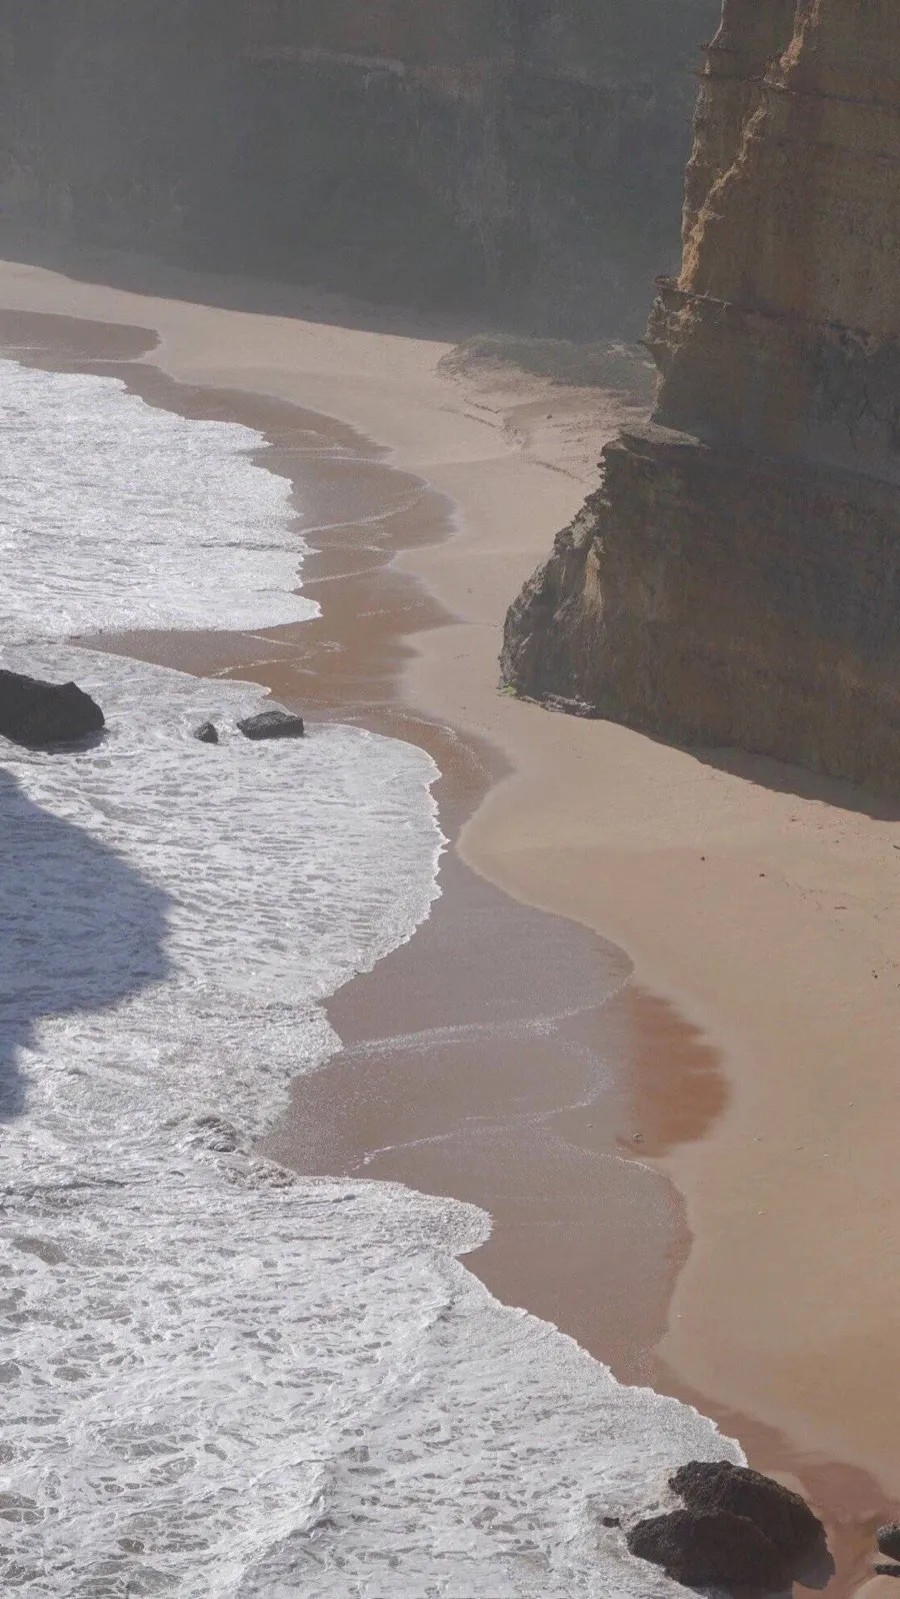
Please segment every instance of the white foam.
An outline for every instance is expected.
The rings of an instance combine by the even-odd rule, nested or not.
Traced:
[[[134,629],[248,628],[304,620],[319,613],[315,603],[294,595],[304,548],[292,515],[290,484],[250,460],[266,444],[262,434],[236,424],[188,420],[148,405],[113,378],[34,371],[0,360],[0,420],[3,466],[0,494],[0,561],[5,578],[0,595],[0,638],[45,638]]]
[[[622,1535],[599,1520],[647,1505],[667,1467],[690,1456],[740,1455],[697,1413],[645,1391],[628,1389],[550,1326],[498,1305],[454,1257],[488,1235],[489,1220],[476,1209],[376,1183],[296,1180],[252,1156],[252,1140],[283,1106],[291,1076],[317,1068],[337,1046],[320,1001],[414,932],[432,902],[441,840],[429,787],[437,772],[421,750],[348,727],[312,728],[306,741],[251,745],[232,731],[236,717],[261,703],[256,689],[201,681],[129,661],[45,643],[5,650],[4,665],[81,682],[105,706],[109,735],[91,749],[50,756],[6,748],[0,776],[0,1058],[8,1091],[0,1227],[0,1588],[36,1599],[298,1599],[482,1599],[662,1595],[680,1591],[626,1555]],[[118,387],[94,414],[113,454],[117,407],[130,404]],[[220,746],[199,746],[190,729],[210,715],[223,729]],[[46,585],[49,573],[25,564],[23,581]],[[44,615],[61,614],[51,590]]]

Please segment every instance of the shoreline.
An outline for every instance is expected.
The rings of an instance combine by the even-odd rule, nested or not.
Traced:
[[[522,905],[472,871],[454,848],[461,829],[506,768],[499,750],[458,739],[452,728],[418,718],[398,697],[406,634],[449,626],[453,621],[393,569],[398,553],[450,535],[450,507],[424,485],[384,464],[376,447],[321,417],[225,391],[183,389],[134,356],[141,341],[129,332],[35,318],[25,330],[46,341],[45,359],[32,346],[30,363],[118,378],[148,402],[193,418],[235,420],[267,436],[254,460],[290,479],[312,549],[303,559],[303,595],[322,602],[322,618],[241,633],[147,632],[75,637],[74,646],[137,658],[198,676],[256,682],[279,700],[317,720],[338,720],[420,744],[441,770],[434,789],[448,846],[440,871],[441,895],[414,937],[326,1001],[325,1010],[344,1046],[332,1062],[294,1083],[292,1108],[262,1141],[262,1152],[305,1175],[369,1177],[476,1204],[495,1219],[491,1238],[465,1261],[496,1297],[554,1323],[630,1384],[651,1384],[653,1347],[664,1331],[672,1284],[690,1248],[679,1197],[670,1182],[639,1159],[701,1133],[723,1098],[715,1058],[667,1005],[631,986],[628,959],[587,930]],[[661,1043],[673,1064],[669,1098],[657,1107],[641,1074]],[[12,355],[9,320],[0,313],[0,355]],[[689,1086],[698,1102],[686,1117],[681,1089]],[[567,1235],[565,1270],[559,1271],[557,1240]],[[316,518],[340,511],[323,536]]]
[[[701,822],[717,824],[720,831],[737,825],[757,831],[750,844],[758,851],[756,860],[740,862],[743,869],[767,859],[762,850],[773,847],[763,827],[786,806],[818,816],[830,798],[833,811],[838,806],[842,824],[862,815],[848,808],[858,798],[837,785],[820,784],[803,774],[769,769],[772,763],[732,761],[748,775],[737,775],[723,764],[704,768],[697,757],[656,745],[622,729],[596,724],[579,725],[566,718],[553,717],[535,708],[508,701],[500,705],[508,736],[500,741],[506,772],[463,829],[461,853],[483,877],[512,889],[520,901],[530,901],[548,911],[559,911],[559,900],[566,900],[565,916],[588,927],[602,921],[604,931],[617,938],[620,926],[628,935],[620,940],[638,957],[637,980],[666,998],[673,999],[701,1024],[698,1033],[705,1042],[712,1030],[717,1043],[730,1046],[728,1064],[733,1099],[716,1125],[715,1135],[698,1142],[681,1141],[676,1149],[665,1154],[646,1149],[646,1158],[658,1158],[661,1170],[687,1192],[695,1244],[677,1284],[672,1321],[661,1351],[668,1368],[668,1380],[653,1382],[664,1391],[688,1398],[691,1369],[703,1364],[703,1355],[709,1352],[709,1337],[701,1341],[701,1354],[691,1347],[692,1360],[673,1362],[671,1356],[691,1342],[692,1330],[705,1318],[695,1300],[691,1317],[675,1308],[690,1302],[692,1274],[696,1274],[697,1262],[708,1267],[702,1253],[714,1242],[703,1230],[703,1206],[696,1196],[706,1180],[703,1164],[709,1162],[709,1152],[734,1130],[736,1088],[745,1090],[755,1062],[752,1025],[741,1034],[745,1016],[717,1000],[714,969],[705,990],[686,987],[683,980],[685,962],[673,958],[673,927],[664,923],[673,890],[679,889],[687,907],[692,907],[695,935],[704,913],[721,932],[723,917],[715,895],[699,893],[696,881],[698,854],[676,864],[691,867],[686,886],[684,871],[674,872],[671,858],[651,862],[657,868],[656,897],[657,925],[654,929],[646,915],[646,880],[637,867],[647,866],[640,859],[641,828],[659,820],[660,802],[656,795],[657,813],[642,816],[641,806],[648,811],[654,796],[648,793],[648,781],[663,786],[663,800],[671,812],[673,801],[680,829],[686,833],[698,831],[704,841],[708,835],[689,811],[701,787],[710,790]],[[414,639],[417,654],[406,651],[403,675],[407,698],[428,715],[439,716],[435,706],[451,697],[457,702],[457,720],[469,734],[476,732],[487,740],[483,705],[488,693],[495,702],[494,675],[486,683],[483,669],[496,631],[488,613],[498,581],[509,598],[518,578],[509,572],[509,549],[482,548],[473,558],[475,570],[461,571],[462,557],[472,556],[472,540],[468,532],[445,543],[408,550],[392,567],[396,573],[414,575],[451,602],[454,595],[463,602],[452,607],[469,620],[450,623]],[[488,421],[480,414],[464,418],[464,433],[490,431],[495,437],[481,440],[482,452],[475,455],[481,499],[488,501],[488,512],[497,508],[489,503],[510,489],[510,469],[521,467],[518,510],[541,475],[541,491],[530,513],[541,518],[549,507],[568,498],[574,504],[580,500],[584,480],[557,470],[551,483],[546,468],[515,455],[498,419],[503,413],[502,404],[486,405],[476,400],[477,412],[487,411]],[[614,844],[606,842],[602,850],[597,847],[597,811],[571,804],[571,796],[550,792],[555,786],[534,769],[537,763],[571,775],[591,759],[590,739],[603,743],[605,760],[619,756],[623,769],[610,794],[600,786],[600,798],[606,802],[604,821],[618,830],[619,861]],[[716,1415],[744,1408],[738,1405],[727,1406],[718,1393],[709,1398],[711,1388],[728,1386],[731,1398],[742,1386],[732,1357],[726,1383],[721,1376],[721,1363],[710,1362],[715,1381],[695,1384],[704,1397],[695,1401],[701,1408]],[[453,493],[453,482],[473,466],[473,460],[454,461],[445,439],[444,458],[433,463],[429,478],[445,493]],[[857,1467],[858,1481],[853,1497],[855,1515],[863,1511],[880,1515],[882,1500],[877,1507],[866,1498],[874,1492],[857,1461],[836,1450],[833,1459]],[[819,1475],[814,1462],[809,1470],[811,1433],[808,1426],[791,1430],[798,1444],[793,1458],[807,1484]],[[101,300],[129,299],[134,320],[141,302],[137,296],[117,296],[113,290],[92,291]],[[586,858],[595,869],[602,864],[607,874],[603,893],[585,870]],[[761,919],[752,900],[746,900],[748,917],[757,919],[744,942],[745,949],[753,933],[759,940]],[[617,792],[627,795],[632,803],[624,822],[613,811]],[[862,831],[891,827],[892,819],[862,818]],[[788,779],[806,793],[792,794],[789,788],[761,787],[766,778],[786,784]],[[194,381],[200,382],[196,356],[183,357]],[[399,461],[412,466],[409,438],[399,451]],[[576,823],[575,835],[560,843],[560,827]],[[707,962],[715,968],[715,951],[709,937],[704,950]],[[189,330],[191,306],[174,307]],[[721,842],[714,831],[708,854],[713,862]],[[53,280],[42,292],[60,297],[60,280]],[[707,1314],[708,1331],[714,1338],[722,1334],[714,1319]],[[543,525],[543,547],[548,547],[554,521]],[[526,813],[522,790],[530,779],[530,812]],[[83,286],[70,284],[65,292],[78,301]],[[595,783],[590,797],[597,799],[597,771],[594,765],[589,774]],[[740,878],[742,888],[757,874],[745,869]],[[103,307],[106,320],[115,321],[113,304]],[[164,345],[163,371],[174,364]],[[526,567],[534,563],[530,550],[521,557]],[[161,360],[159,349],[147,356],[154,365]],[[827,832],[828,816],[818,819],[819,830]],[[636,904],[629,905],[629,890],[638,889]],[[751,1447],[754,1463],[763,1464],[763,1456]],[[276,373],[277,387],[285,387],[284,372]],[[630,933],[644,912],[639,936]],[[739,1434],[746,1445],[751,1445],[746,1426]],[[314,593],[314,581],[304,580],[305,592]],[[679,1331],[677,1320],[688,1319],[690,1326]],[[540,408],[547,400],[521,402]],[[503,442],[503,453],[497,454],[497,433]],[[677,840],[680,853],[687,855],[683,839]],[[446,405],[455,393],[448,383]],[[415,432],[416,425],[407,419],[407,432]],[[656,1090],[652,1078],[647,1088],[651,1097]],[[542,858],[552,854],[552,871]],[[225,319],[237,313],[209,313]],[[698,765],[703,775],[703,783],[696,783]],[[673,852],[671,837],[665,840],[670,856]],[[364,395],[363,409],[371,403],[371,395]],[[760,1413],[749,1405],[744,1416]],[[301,371],[296,382],[302,388],[305,375]],[[466,586],[475,599],[464,600]],[[539,751],[528,751],[527,745],[540,745]],[[784,1024],[784,1016],[767,1019]],[[17,267],[14,275],[21,278],[24,269]],[[894,1491],[891,1484],[885,1484],[885,1494]],[[759,1419],[764,1425],[770,1418],[765,1413]],[[378,437],[391,437],[387,427]],[[569,800],[567,808],[559,803],[564,796]],[[892,836],[882,842],[893,848]],[[657,858],[667,853],[656,846]],[[746,1264],[752,1263],[752,1251],[748,1251]],[[681,914],[679,925],[684,925],[684,905]],[[452,682],[452,694],[448,696],[447,683]],[[647,1065],[659,1064],[656,1055]],[[660,865],[665,869],[660,885]],[[177,335],[170,328],[169,341]],[[428,358],[434,364],[434,350]],[[821,1439],[817,1451],[822,1456]]]

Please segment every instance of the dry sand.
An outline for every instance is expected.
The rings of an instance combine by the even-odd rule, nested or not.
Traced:
[[[892,1360],[900,1329],[900,1288],[896,1271],[900,1184],[895,1148],[899,1088],[895,1060],[900,1014],[900,812],[852,790],[770,762],[718,752],[684,752],[615,726],[554,716],[495,692],[499,629],[507,602],[597,477],[592,464],[619,417],[617,402],[486,369],[453,378],[439,368],[453,334],[280,290],[279,315],[221,306],[254,305],[259,289],[160,271],[155,295],[73,281],[46,270],[12,264],[0,268],[0,306],[154,329],[162,342],[149,359],[177,380],[277,398],[338,418],[389,449],[391,462],[424,478],[457,507],[458,529],[451,540],[406,550],[397,567],[419,578],[459,622],[422,633],[402,669],[406,703],[501,752],[507,768],[462,832],[461,854],[476,871],[526,904],[576,920],[628,951],[637,983],[671,1005],[727,1064],[728,1099],[705,1135],[652,1156],[684,1195],[694,1243],[677,1283],[660,1355],[660,1385],[692,1395],[725,1422],[732,1411],[775,1429],[808,1479],[837,1465],[856,1469],[854,1515],[862,1521],[900,1493]],[[97,262],[89,270],[110,280],[124,277],[123,263]],[[644,1071],[646,1104],[653,1104],[652,1075]]]

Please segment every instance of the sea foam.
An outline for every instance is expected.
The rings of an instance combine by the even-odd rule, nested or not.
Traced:
[[[189,421],[143,402],[116,379],[87,375],[57,375],[0,360],[0,393],[5,461],[0,502],[0,561],[5,578],[0,595],[0,638],[49,638],[134,629],[239,629],[305,620],[319,613],[315,603],[293,593],[304,545],[291,510],[290,483],[250,459],[266,442],[254,429],[216,421]]]
[[[551,1326],[498,1304],[455,1257],[488,1236],[489,1218],[474,1208],[374,1182],[297,1179],[253,1155],[253,1142],[285,1105],[292,1076],[317,1069],[338,1046],[321,1001],[411,935],[432,904],[442,841],[430,788],[437,770],[419,749],[345,726],[312,727],[306,741],[251,745],[235,731],[236,718],[262,703],[255,688],[206,681],[58,642],[24,642],[75,626],[112,625],[118,562],[133,562],[118,489],[145,450],[147,428],[172,426],[157,462],[171,528],[196,517],[198,469],[208,485],[188,582],[162,540],[115,602],[135,621],[241,623],[216,553],[217,532],[239,502],[249,541],[272,537],[274,566],[255,569],[254,626],[288,619],[297,555],[285,565],[270,479],[246,458],[256,436],[147,413],[116,384],[33,372],[26,402],[38,429],[80,407],[78,444],[115,465],[107,474],[83,474],[65,427],[42,446],[55,493],[44,505],[40,479],[21,480],[34,455],[24,414],[17,417],[7,458],[23,526],[58,558],[8,570],[4,665],[53,677],[74,677],[104,705],[109,732],[94,748],[49,755],[4,747],[0,783],[0,1053],[4,1099],[0,1296],[0,1588],[42,1599],[289,1599],[425,1599],[673,1595],[680,1590],[627,1556],[621,1534],[601,1522],[652,1502],[667,1467],[690,1456],[740,1456],[697,1412],[643,1390],[628,1389]],[[109,531],[71,554],[80,571],[77,625],[64,587],[67,544],[102,526]],[[219,746],[199,746],[191,728],[210,716],[223,731]]]

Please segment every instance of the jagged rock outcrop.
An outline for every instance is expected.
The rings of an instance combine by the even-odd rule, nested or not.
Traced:
[[[577,336],[598,329],[640,331],[654,274],[676,260],[680,177],[686,156],[696,47],[715,27],[716,0],[445,0],[128,0],[5,0],[0,10],[0,214],[7,221],[40,226],[46,235],[141,250],[221,271],[246,271],[409,304],[482,307],[531,331]]]
[[[662,377],[653,422],[620,436],[604,453],[604,481],[508,614],[502,664],[504,679],[525,694],[584,700],[600,714],[689,742],[740,746],[890,790],[900,790],[900,277],[900,12],[887,0],[727,0],[720,29],[709,50],[686,185],[683,264],[677,281],[661,281],[647,336]]]

